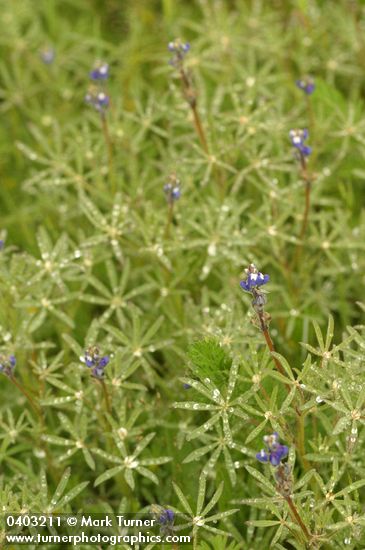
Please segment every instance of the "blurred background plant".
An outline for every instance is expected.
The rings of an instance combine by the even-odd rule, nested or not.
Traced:
[[[281,0],[173,1],[0,0],[2,18],[0,38],[1,181],[0,274],[0,355],[17,358],[13,375],[1,375],[0,398],[2,508],[10,511],[48,509],[45,475],[57,509],[84,508],[91,512],[125,509],[134,513],[153,503],[200,512],[212,498],[217,533],[193,522],[199,548],[359,548],[365,547],[363,429],[365,400],[363,301],[365,264],[364,181],[365,7],[362,1]],[[256,459],[263,435],[276,431],[289,450],[288,462],[293,472],[293,498],[313,539],[306,542],[284,499]],[[271,319],[270,332],[283,373],[277,371],[254,320],[250,295],[241,292],[239,284],[244,269],[253,261],[271,280],[265,287]],[[207,144],[196,134],[194,115],[181,90],[180,76],[169,63],[168,43],[179,37],[191,46],[183,62],[197,98],[197,107]],[[110,359],[101,384],[78,359],[96,344]],[[307,127],[312,151],[304,175],[288,132]],[[103,113],[85,103],[92,71],[108,63],[107,75],[97,81]],[[173,173],[183,189],[172,209],[166,202],[164,186]],[[309,174],[310,204],[306,229],[302,230]],[[297,83],[308,78],[316,84],[310,96]],[[198,477],[204,490],[195,502]],[[67,483],[73,498],[62,497]],[[295,431],[301,417],[301,440]]]

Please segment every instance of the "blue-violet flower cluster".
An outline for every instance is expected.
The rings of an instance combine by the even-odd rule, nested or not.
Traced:
[[[240,284],[241,287],[244,291],[251,292],[253,288],[261,286],[265,284],[269,281],[269,275],[265,274],[265,275],[258,271],[258,270],[254,264],[250,264],[248,268],[245,271],[247,275],[247,279],[245,281],[241,281]]]
[[[168,46],[168,50],[175,55],[170,59],[169,63],[173,66],[180,68],[186,55],[190,49],[190,44],[186,42],[186,43],[182,42],[181,39],[176,39],[173,41],[169,42]]]
[[[90,73],[89,75],[91,80],[95,83],[90,87],[88,92],[85,97],[85,102],[91,106],[99,112],[103,117],[110,103],[110,99],[108,94],[103,86],[103,82],[108,79],[109,75],[109,64],[102,62],[98,62]]]
[[[16,359],[14,355],[5,356],[1,355],[0,358],[0,372],[9,377],[13,377],[13,372],[15,368],[16,364]]]
[[[107,355],[101,357],[99,349],[97,346],[90,346],[85,352],[84,356],[80,356],[80,361],[85,364],[88,368],[92,369],[91,373],[95,378],[102,379],[104,376],[104,371],[110,360],[110,357]]]
[[[307,76],[303,78],[296,81],[296,86],[303,91],[306,95],[310,95],[314,92],[315,88],[315,83],[313,78],[309,76]]]
[[[162,535],[172,534],[173,530],[173,527],[175,519],[175,513],[171,509],[165,508],[159,505],[155,504],[151,506],[151,511],[153,514],[157,523],[160,527],[160,531]]]
[[[91,87],[85,97],[85,102],[93,107],[102,114],[104,114],[109,105],[110,100],[108,95],[103,91],[99,90],[95,87]]]
[[[256,454],[256,458],[261,462],[265,463],[269,462],[272,466],[276,467],[280,464],[282,459],[288,455],[288,446],[280,444],[279,440],[279,436],[277,432],[274,432],[272,435],[266,436],[265,435],[263,439],[266,446],[266,450],[262,449],[259,453]]]
[[[108,64],[104,62],[97,62],[94,66],[93,70],[90,73],[90,78],[97,81],[100,80],[107,80],[109,77],[109,64]]]
[[[181,182],[174,174],[169,177],[169,181],[164,185],[164,191],[168,204],[172,204],[179,199],[180,199],[181,195]]]
[[[312,148],[305,144],[305,142],[309,135],[308,129],[294,129],[289,131],[289,136],[292,144],[295,149],[297,149],[301,156],[302,157],[306,157],[310,155],[312,151]]]

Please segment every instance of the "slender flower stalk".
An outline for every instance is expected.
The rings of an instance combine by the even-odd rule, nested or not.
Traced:
[[[168,213],[166,226],[165,231],[165,237],[168,238],[170,233],[170,229],[173,221],[174,207],[176,201],[180,199],[181,195],[181,183],[175,174],[171,174],[167,182],[164,186],[164,191],[166,199],[168,206]]]
[[[14,375],[14,372],[16,364],[16,359],[14,355],[5,356],[1,354],[0,359],[0,372],[9,378],[9,379],[25,397],[28,401],[32,408],[35,413],[42,419],[42,416],[39,407],[35,403],[33,399],[29,393],[17,380]]]
[[[295,522],[297,523],[305,537],[306,541],[310,542],[312,537],[308,529],[302,519],[292,498],[293,481],[292,474],[292,469],[290,464],[281,462],[288,454],[289,450],[287,446],[280,444],[279,435],[276,431],[272,434],[263,437],[266,449],[264,449],[257,453],[256,457],[260,462],[270,464],[274,469],[274,477],[276,481],[276,488],[279,494],[284,498],[288,505],[292,516]]]
[[[299,235],[299,240],[303,241],[307,229],[310,209],[310,202],[312,181],[312,177],[308,170],[307,157],[311,154],[312,150],[305,142],[309,136],[308,129],[300,130],[296,129],[289,132],[290,139],[295,151],[301,167],[301,175],[305,183],[305,205],[302,223]],[[297,249],[295,257],[295,263],[299,260],[302,244],[300,243]]]
[[[97,346],[90,346],[85,352],[83,356],[80,356],[80,361],[90,368],[92,377],[96,379],[100,382],[102,389],[104,397],[106,409],[110,415],[112,411],[108,390],[104,380],[104,371],[110,360],[109,355],[101,356],[100,351]]]
[[[157,524],[160,528],[160,533],[163,537],[170,536],[174,536],[174,529],[175,513],[171,509],[162,507],[162,506],[155,504],[151,505],[151,512],[153,515]],[[177,543],[175,543],[171,546],[174,550],[178,550],[179,547]]]
[[[307,541],[310,541],[312,537],[308,529],[304,523],[293,501],[290,496],[285,496],[287,497],[284,497],[290,509],[291,513],[297,524],[298,524],[302,531]]]
[[[296,83],[297,87],[302,90],[305,96],[308,120],[309,127],[311,132],[314,130],[314,116],[312,104],[311,97],[315,90],[315,82],[312,76],[306,76],[302,78],[297,80]]]
[[[275,365],[276,369],[282,376],[286,376],[285,371],[277,357],[272,355],[275,349],[269,330],[270,315],[264,309],[266,302],[266,296],[262,290],[261,287],[269,282],[269,275],[265,275],[258,271],[254,264],[251,264],[245,271],[247,275],[247,279],[239,283],[243,290],[252,294],[253,298],[252,305],[256,313],[256,326],[261,329]],[[298,406],[295,406],[298,430],[297,429],[296,443],[300,460],[305,470],[309,470],[309,463],[304,457],[305,453],[304,440],[304,418]],[[286,389],[289,393],[291,389],[289,385],[285,384]],[[301,393],[301,389],[298,391]]]
[[[97,62],[89,74],[90,78],[93,82],[93,83],[85,97],[85,102],[99,112],[100,116],[102,130],[107,152],[109,173],[111,181],[113,194],[116,192],[116,184],[114,172],[113,155],[113,143],[111,138],[106,114],[110,104],[110,98],[105,88],[105,83],[109,77],[109,64],[102,62]]]
[[[18,389],[24,396],[27,399],[33,410],[37,415],[38,417],[42,418],[42,416],[39,408],[35,403],[33,399],[30,395],[28,391],[19,383],[13,375],[12,375],[8,377],[11,381]]]
[[[306,76],[302,78],[297,80],[296,83],[297,87],[301,90],[308,96],[312,95],[315,90],[315,84],[314,79],[310,76]]]
[[[269,275],[264,275],[260,272],[258,270],[254,264],[250,264],[248,268],[245,271],[247,275],[247,280],[239,282],[241,287],[245,292],[250,292],[253,298],[252,305],[256,313],[256,323],[263,333],[266,343],[271,353],[276,351],[269,332],[269,327],[270,315],[265,311],[266,297],[265,293],[260,288],[269,281]],[[285,377],[285,372],[277,357],[272,356],[276,369]]]
[[[108,389],[103,379],[100,380],[100,384],[101,384],[104,397],[105,405],[106,409],[109,414],[112,414],[112,410],[110,400]]]
[[[106,145],[108,158],[108,163],[109,173],[111,178],[112,184],[112,191],[114,195],[116,191],[114,172],[113,163],[113,145],[109,130],[107,118],[105,113],[101,113],[101,120],[102,128],[104,139]]]
[[[193,117],[195,129],[202,147],[207,155],[209,153],[209,148],[205,133],[197,107],[197,93],[192,83],[191,76],[184,66],[184,60],[186,55],[190,49],[190,44],[182,42],[180,39],[176,39],[168,44],[168,50],[174,54],[170,60],[170,64],[175,67],[179,75],[181,81],[183,94],[191,109]]]

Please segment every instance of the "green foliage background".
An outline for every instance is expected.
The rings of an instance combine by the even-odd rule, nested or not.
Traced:
[[[0,382],[1,468],[1,504],[3,511],[139,511],[155,503],[182,511],[184,506],[178,486],[195,513],[199,477],[201,505],[215,495],[215,522],[197,527],[196,548],[365,548],[363,429],[365,397],[363,303],[365,258],[364,183],[365,7],[361,1],[279,0],[190,0],[104,0],[1,0],[0,126],[0,237],[6,240],[0,255],[0,344],[2,353],[17,355],[16,380],[29,391],[41,413],[39,418],[21,392],[3,375]],[[277,491],[269,468],[259,465],[254,456],[262,446],[262,436],[275,430],[290,447],[289,461],[294,470],[294,498],[314,538],[306,542]],[[287,377],[276,372],[259,330],[252,324],[251,296],[241,293],[239,280],[250,261],[270,276],[267,309],[272,317],[270,331]],[[192,44],[186,60],[198,94],[198,108],[209,144],[208,155],[200,146],[178,76],[168,62],[167,43],[178,36]],[[91,68],[98,58],[110,62],[111,74],[107,87],[112,102],[106,118],[114,150],[111,169],[99,115],[84,103]],[[304,209],[304,183],[288,137],[290,128],[310,128],[309,170],[314,177],[308,230],[302,243],[298,238]],[[114,354],[105,374],[113,412],[107,414],[102,388],[78,359],[89,344],[98,344],[105,354]],[[168,210],[162,187],[173,171],[182,182],[182,197],[174,207],[174,222],[167,235]],[[294,81],[306,74],[314,75],[317,88],[308,103]],[[40,50],[53,47],[56,59],[49,66],[41,62]],[[134,457],[139,448],[140,470],[126,466],[125,457]],[[303,438],[297,442],[297,407],[303,417]],[[73,501],[62,500],[65,487],[51,499],[61,479]]]

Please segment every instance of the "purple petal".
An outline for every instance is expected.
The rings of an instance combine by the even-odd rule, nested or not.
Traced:
[[[311,154],[312,150],[313,149],[309,146],[302,145],[304,146],[301,147],[301,151],[304,156],[309,156]]]
[[[288,447],[284,445],[279,445],[276,452],[277,455],[280,456],[280,460],[288,455]]]
[[[241,288],[246,291],[249,291],[250,289],[250,287],[248,281],[241,281],[240,284]]]
[[[92,373],[93,376],[99,379],[103,378],[104,374],[104,369],[97,366],[93,368]]]
[[[263,450],[260,451],[260,452],[256,454],[256,459],[264,463],[268,462],[269,458],[269,455]],[[271,461],[271,456],[270,459]]]
[[[99,362],[98,367],[104,368],[109,362],[110,360],[109,356],[105,356],[101,358]]]
[[[270,454],[270,463],[274,466],[278,466],[280,462],[281,458],[279,454],[277,452],[273,452],[271,453]]]
[[[258,278],[254,281],[252,282],[252,286],[260,286],[266,284],[269,280],[269,275],[263,275],[260,273]]]

